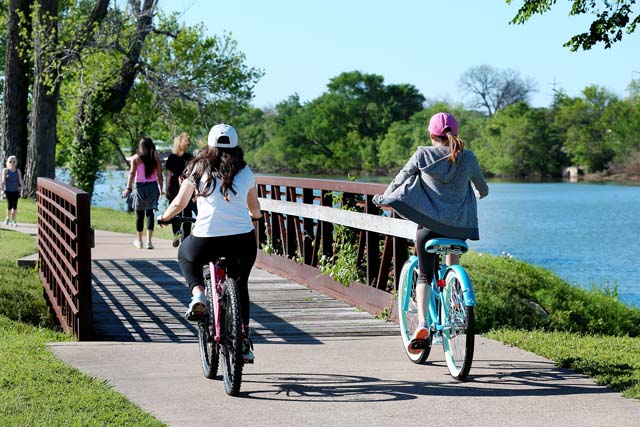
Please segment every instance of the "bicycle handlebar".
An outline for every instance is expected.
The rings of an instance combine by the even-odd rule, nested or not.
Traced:
[[[174,223],[181,224],[179,223],[188,222],[195,223],[196,219],[192,217],[189,217],[181,215],[178,215],[168,220],[162,220],[159,218],[157,218],[157,223],[160,225],[168,225]]]

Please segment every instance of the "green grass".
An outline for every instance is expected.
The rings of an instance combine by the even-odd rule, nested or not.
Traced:
[[[505,328],[532,330],[540,329],[588,334],[598,334],[622,336],[627,335],[634,337],[640,336],[640,309],[627,306],[617,298],[615,290],[585,290],[571,285],[548,270],[509,258],[486,255],[471,252],[462,257],[462,262],[472,278],[478,301],[476,311],[478,331],[483,333],[493,329]]]
[[[586,335],[581,335],[564,332],[529,331],[502,329],[485,334],[490,338],[495,339],[542,356],[554,361],[561,367],[570,369],[589,376],[596,380],[599,384],[605,385],[627,397],[640,399],[640,338]]]
[[[141,410],[101,380],[89,377],[61,362],[46,348],[46,343],[71,340],[69,336],[44,328],[40,328],[13,321],[0,315],[0,396],[0,425],[17,427],[52,426],[163,426],[163,424]]]
[[[14,231],[0,230],[0,292],[0,426],[30,427],[35,426],[160,426],[164,425],[141,410],[101,381],[87,376],[61,362],[46,348],[46,343],[74,340],[71,336],[56,331],[48,327],[50,323],[49,312],[42,294],[42,287],[36,269],[23,269],[17,266],[17,258],[35,252],[36,244],[33,237]]]
[[[19,232],[0,229],[0,245],[3,249],[0,258],[0,313],[12,319],[38,325],[50,323],[49,311],[43,297],[43,288],[37,272],[33,269],[26,269],[17,267],[17,259],[37,251],[35,239],[31,236]]]

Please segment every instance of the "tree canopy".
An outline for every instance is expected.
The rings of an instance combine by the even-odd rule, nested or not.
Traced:
[[[603,1],[591,0],[569,0],[571,4],[569,16],[588,14],[596,16],[588,29],[571,37],[564,45],[573,51],[591,49],[595,44],[603,43],[605,48],[610,48],[613,44],[622,40],[624,34],[631,35],[640,21],[640,14],[636,7],[636,0],[607,0]],[[510,23],[517,24],[523,24],[537,14],[543,14],[547,12],[556,4],[556,0],[525,0]],[[506,0],[507,4],[511,4],[514,0]]]

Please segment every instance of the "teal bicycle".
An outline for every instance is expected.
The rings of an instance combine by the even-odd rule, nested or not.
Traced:
[[[458,264],[446,265],[446,255],[451,254],[461,255],[468,251],[468,246],[463,240],[439,238],[429,240],[426,244],[426,252],[438,254],[435,276],[431,284],[431,296],[427,313],[427,326],[430,332],[423,346],[413,354],[407,349],[413,333],[419,325],[415,286],[417,280],[418,262],[417,256],[411,256],[403,265],[399,282],[397,299],[400,328],[405,351],[410,360],[417,364],[425,363],[430,353],[432,344],[442,340],[446,363],[452,377],[458,380],[464,380],[469,373],[473,359],[475,331],[474,310],[476,299],[471,280],[463,267]]]

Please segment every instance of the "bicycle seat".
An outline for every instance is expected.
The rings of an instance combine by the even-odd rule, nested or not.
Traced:
[[[425,248],[428,253],[447,254],[458,254],[458,255],[466,253],[468,250],[468,246],[464,241],[456,239],[444,238],[436,238],[430,240],[425,244]]]

